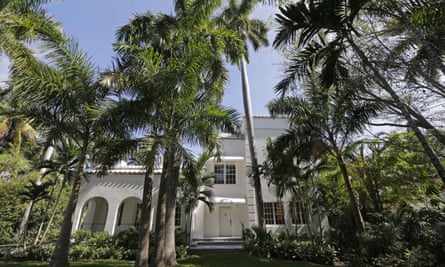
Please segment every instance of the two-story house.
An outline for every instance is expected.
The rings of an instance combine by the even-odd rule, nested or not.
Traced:
[[[247,140],[244,136],[235,136],[221,133],[220,140],[222,151],[220,159],[212,159],[207,162],[206,170],[214,173],[216,177],[213,187],[213,198],[214,208],[211,213],[204,203],[200,203],[192,214],[190,234],[191,240],[225,237],[241,237],[243,227],[249,227],[257,225],[257,219],[254,189],[248,176],[248,166],[250,161]],[[142,194],[144,172],[143,167],[120,161],[105,177],[98,178],[93,173],[88,180],[84,182],[81,188],[78,203],[76,208],[73,231],[80,229],[89,229],[95,231],[106,231],[112,234],[137,225]],[[267,229],[273,231],[306,231],[308,226],[317,229],[326,229],[328,225],[326,216],[315,216],[308,225],[307,203],[295,203],[289,206],[290,196],[283,199],[277,199],[273,186],[267,187],[267,181],[262,181],[262,190],[264,201],[264,217]],[[267,117],[254,117],[255,146],[259,163],[264,162],[266,154],[266,143],[268,139],[277,137],[288,128],[288,122],[285,118],[274,119]],[[153,207],[157,205],[157,191],[161,169],[155,170],[153,197]],[[178,204],[177,208],[176,225],[185,228],[184,215],[184,208]],[[152,222],[155,215],[152,209]],[[294,211],[294,216],[289,215]]]

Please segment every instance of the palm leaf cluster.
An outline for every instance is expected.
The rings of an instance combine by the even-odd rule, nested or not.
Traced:
[[[414,102],[413,96],[422,102],[443,89],[441,82],[436,78],[434,70],[441,70],[443,64],[440,58],[441,50],[441,43],[428,37],[439,30],[435,24],[443,10],[443,4],[439,1],[352,1],[300,1],[281,8],[281,14],[277,15],[276,19],[280,26],[273,45],[280,47],[296,42],[296,48],[285,78],[276,88],[278,92],[284,92],[290,87],[295,86],[299,79],[314,71],[318,71],[324,87],[337,86],[335,82],[345,79],[346,69],[354,71],[356,77],[361,77],[365,82],[359,85],[364,100],[384,103],[389,111],[401,117],[415,133],[441,178],[445,180],[445,171],[439,159],[421,131],[420,126],[429,130],[441,141],[444,137]],[[432,19],[426,19],[427,13],[425,7],[432,12]],[[424,62],[415,67],[412,62]],[[419,93],[418,88],[424,88]],[[411,92],[405,97],[407,91]]]

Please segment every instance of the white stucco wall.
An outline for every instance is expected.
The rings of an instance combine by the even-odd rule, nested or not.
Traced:
[[[236,165],[236,184],[214,184],[213,189],[214,199],[228,199],[215,204],[215,210],[211,213],[203,203],[199,203],[192,216],[191,238],[198,238],[217,237],[221,235],[220,223],[221,219],[219,209],[224,208],[229,208],[232,222],[230,230],[232,236],[241,236],[241,222],[247,227],[255,224],[253,219],[255,215],[253,211],[255,207],[252,200],[254,196],[247,173],[249,165],[247,161],[250,157],[247,142],[243,135],[237,136],[222,135],[219,140],[222,146],[221,163]],[[116,226],[119,206],[127,200],[121,222],[122,226],[133,224],[136,214],[136,204],[141,202],[144,178],[143,169],[132,166],[125,166],[114,170],[105,177],[99,178],[94,175],[90,175],[89,180],[84,182],[81,188],[75,214],[73,231],[78,230],[82,207],[91,199],[103,198],[107,207],[95,215],[98,219],[106,213],[107,220],[103,229],[112,234],[125,228]],[[255,135],[255,145],[260,165],[266,159],[266,143],[269,138],[275,139],[288,128],[288,119],[273,119],[266,117],[254,117]],[[267,225],[267,230],[282,231],[295,229],[291,222],[288,211],[287,198],[280,200],[276,197],[275,189],[267,187],[267,181],[263,180],[262,185],[263,198],[265,202],[272,202],[283,201],[286,217],[286,225]],[[159,184],[160,170],[157,170],[154,180],[152,207],[156,207]],[[207,172],[214,172],[214,165],[220,163],[213,159],[206,163]],[[326,217],[321,217],[321,223],[326,226],[327,222]],[[89,209],[95,209],[98,203],[94,203]],[[152,209],[152,226],[154,221],[154,209]],[[93,215],[84,219],[94,221]],[[300,229],[304,229],[303,225]]]
[[[141,201],[143,188],[144,174],[139,171],[133,170],[133,173],[128,173],[116,171],[110,173],[103,177],[98,177],[94,174],[90,174],[87,181],[83,181],[80,191],[78,201],[74,215],[74,221],[73,232],[78,230],[81,217],[81,211],[83,206],[91,199],[99,197],[104,199],[106,202],[108,207],[107,218],[104,230],[112,234],[115,232],[118,213],[118,209],[122,202],[129,198],[135,198]],[[157,195],[157,188],[159,188],[159,172],[154,177],[154,195]],[[156,206],[157,197],[153,196],[153,206]]]

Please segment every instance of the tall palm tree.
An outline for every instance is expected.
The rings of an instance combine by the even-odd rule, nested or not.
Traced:
[[[25,116],[31,118],[42,128],[59,134],[56,138],[68,137],[74,140],[78,145],[76,170],[71,193],[66,209],[60,233],[55,250],[51,258],[50,266],[69,266],[68,256],[73,219],[73,213],[77,202],[81,181],[85,177],[84,167],[88,153],[97,139],[110,137],[111,132],[107,130],[108,125],[101,119],[102,109],[106,106],[108,93],[98,82],[94,67],[76,45],[69,44],[62,46],[50,55],[54,61],[49,65],[36,64],[32,61],[28,62],[28,67],[21,66],[21,71],[13,73],[10,83],[13,91],[13,98]]]
[[[347,47],[352,54],[356,56],[362,66],[367,72],[372,74],[374,83],[389,94],[394,104],[401,112],[404,118],[419,140],[425,152],[436,169],[439,176],[445,183],[445,169],[436,154],[427,141],[420,129],[417,122],[411,115],[409,106],[403,100],[385,77],[378,65],[368,57],[366,53],[357,43],[357,39],[360,38],[360,32],[357,25],[359,14],[366,11],[366,7],[373,4],[373,1],[332,1],[321,1],[311,2],[302,1],[280,8],[281,14],[277,14],[277,21],[280,25],[279,31],[274,41],[274,46],[277,47],[283,46],[294,41],[298,38],[298,46],[306,53],[312,54],[314,58],[318,52],[341,46]],[[309,64],[299,64],[302,62],[295,62],[294,71],[290,71],[285,82],[281,83],[279,86],[284,89],[295,81],[295,76],[297,72],[301,75],[310,68]],[[320,36],[324,36],[329,35],[330,39],[335,41],[321,43],[318,41]],[[334,66],[335,61],[326,61],[325,67]],[[331,83],[326,80],[326,84]]]
[[[34,57],[35,52],[30,45],[38,43],[48,49],[52,49],[59,44],[64,43],[66,39],[58,22],[47,15],[46,11],[42,6],[50,1],[46,0],[29,1],[23,0],[10,0],[0,2],[0,51],[5,53],[13,63],[10,71],[11,73],[20,72],[22,68],[26,66],[29,61],[37,61]],[[17,117],[8,121],[4,120],[2,126],[13,126],[16,128],[11,128],[15,134],[15,152],[20,151],[21,137],[22,133],[26,132],[31,133],[35,130],[30,126],[29,121],[21,120]],[[32,200],[29,200],[18,229],[18,235],[23,236],[33,205]],[[44,153],[44,157],[49,154]],[[37,178],[39,183],[41,178]]]
[[[249,60],[248,47],[249,42],[256,52],[261,46],[268,46],[269,43],[267,37],[268,27],[262,20],[256,19],[250,19],[249,17],[258,1],[246,0],[239,1],[231,0],[226,8],[217,16],[216,21],[218,25],[227,29],[234,31],[242,41],[244,45],[242,51],[228,51],[227,54],[232,56],[231,60],[238,65],[241,73],[242,83],[242,91],[245,120],[246,132],[249,149],[251,172],[255,193],[258,226],[264,229],[264,209],[263,198],[261,188],[261,180],[257,156],[254,141],[254,131],[252,110],[251,106],[250,91],[247,69],[247,64]]]
[[[163,168],[160,185],[155,228],[155,253],[152,257],[155,266],[168,266],[176,264],[174,236],[174,220],[177,187],[181,162],[190,153],[184,148],[184,144],[204,144],[215,148],[217,129],[231,130],[235,128],[233,121],[236,116],[234,111],[220,106],[224,84],[227,79],[227,72],[223,66],[221,55],[225,48],[223,40],[233,37],[227,32],[210,27],[209,18],[213,10],[219,5],[219,1],[175,1],[176,15],[153,14],[149,13],[138,15],[118,31],[118,42],[115,47],[119,55],[116,69],[110,72],[107,78],[128,97],[121,100],[116,110],[125,111],[122,121],[131,129],[141,131],[153,143],[149,158],[154,159],[156,155],[161,154]],[[147,217],[148,213],[141,215],[141,234],[135,266],[148,266],[148,235],[149,227]],[[143,208],[149,210],[151,180],[146,178],[144,185]],[[146,170],[150,170],[153,161],[147,161]]]

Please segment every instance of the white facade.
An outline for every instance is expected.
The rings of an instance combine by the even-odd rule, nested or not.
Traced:
[[[193,211],[191,227],[191,240],[195,239],[225,237],[240,237],[243,227],[251,227],[257,225],[257,221],[254,190],[248,175],[250,158],[246,138],[227,135],[221,135],[220,139],[222,150],[220,161],[210,160],[206,166],[207,171],[215,173],[217,177],[213,189],[213,196],[214,210],[210,212],[205,204],[200,203],[197,208]],[[106,231],[112,234],[137,225],[138,217],[138,206],[141,202],[144,176],[143,168],[136,166],[127,166],[121,164],[106,176],[101,178],[92,175],[82,185],[75,213],[73,231],[80,229],[88,229],[96,231]],[[276,231],[307,231],[307,219],[304,209],[296,211],[298,220],[293,222],[289,211],[288,198],[282,199],[276,199],[274,188],[268,188],[266,181],[262,181],[262,191],[265,204],[265,217],[267,230]],[[288,128],[287,119],[273,119],[269,117],[254,117],[255,146],[259,163],[264,162],[266,155],[266,143],[269,138],[276,138]],[[314,230],[327,228],[328,222],[325,216],[315,216],[310,223]],[[160,170],[155,171],[153,197],[153,207],[156,206]],[[182,216],[180,226],[185,227]],[[152,223],[155,215],[152,208]]]

